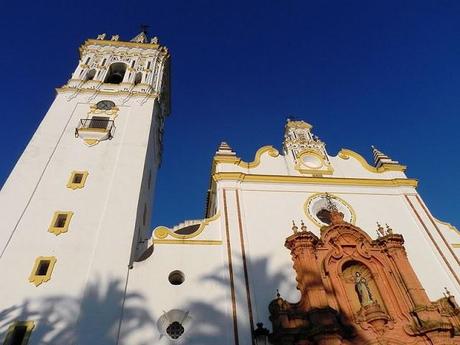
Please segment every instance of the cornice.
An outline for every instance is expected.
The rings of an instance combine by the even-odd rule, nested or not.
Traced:
[[[214,182],[228,180],[243,182],[279,183],[300,184],[315,184],[338,185],[364,186],[387,187],[399,187],[403,186],[416,188],[419,182],[415,179],[396,178],[390,179],[378,179],[356,178],[321,177],[290,176],[274,175],[268,175],[250,174],[235,172],[219,172],[212,175]]]
[[[124,91],[120,90],[114,91],[109,91],[90,89],[85,89],[70,87],[61,87],[55,89],[56,93],[58,94],[71,92],[72,93],[78,92],[79,93],[89,93],[93,94],[96,93],[102,95],[130,95],[131,97],[142,96],[140,97],[154,98],[158,97],[158,92],[147,93],[132,91]]]
[[[87,39],[80,47],[80,53],[87,47],[91,45],[107,46],[120,47],[134,48],[149,49],[157,49],[162,47],[159,44],[147,43],[130,42],[120,41],[103,40],[93,39]]]
[[[450,223],[443,221],[442,221],[437,218],[433,216],[432,216],[435,221],[448,227],[449,229],[450,230],[455,232],[460,235],[460,230],[455,227],[455,226]]]
[[[378,168],[369,165],[365,158],[358,153],[354,151],[347,149],[341,149],[338,153],[339,157],[346,160],[351,157],[357,160],[362,166],[364,168],[370,172],[375,173],[382,173],[388,171],[394,171],[405,172],[407,167],[403,165],[397,164],[384,164]]]

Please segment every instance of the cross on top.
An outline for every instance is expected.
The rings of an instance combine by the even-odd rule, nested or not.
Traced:
[[[145,33],[146,35],[150,26],[149,25],[141,24],[140,26],[141,32]]]

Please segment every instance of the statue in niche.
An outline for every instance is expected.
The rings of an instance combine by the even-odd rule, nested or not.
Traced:
[[[362,277],[360,272],[356,272],[355,275],[355,291],[357,292],[360,303],[363,307],[371,304],[375,302],[374,301],[366,279],[367,278]]]

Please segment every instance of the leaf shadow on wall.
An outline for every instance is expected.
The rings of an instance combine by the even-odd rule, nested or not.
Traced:
[[[189,311],[194,319],[192,328],[186,335],[186,343],[192,345],[215,345],[217,341],[222,344],[235,344],[233,331],[234,323],[230,298],[230,292],[228,290],[207,303],[200,301],[193,301],[186,306],[177,307]],[[264,326],[271,331],[272,326],[268,319],[268,307],[270,303],[276,296],[276,290],[284,285],[287,279],[292,279],[292,274],[285,269],[276,271],[269,269],[269,258],[260,258],[247,263],[249,276],[257,280],[259,286],[263,286],[264,291],[254,297],[254,291],[250,290],[254,321],[254,329],[257,322],[264,321]],[[234,269],[235,299],[241,301],[247,301],[244,268],[236,265]],[[340,323],[346,327],[352,336],[352,339],[344,340],[343,344],[367,344],[369,340],[362,337],[356,332],[352,322],[345,314],[338,312],[337,317]],[[201,277],[202,281],[209,280],[215,282],[222,287],[229,289],[229,275],[227,266],[223,266],[211,274]],[[239,326],[248,319],[244,316],[247,310],[237,309],[237,317],[240,321]],[[229,305],[227,309],[220,307],[222,300],[226,300]],[[247,339],[240,338],[240,343],[249,344]],[[326,290],[327,295],[333,296],[333,292]],[[290,345],[296,345],[298,340],[294,340]],[[290,300],[293,305],[299,300]],[[307,269],[304,274],[312,274]],[[256,310],[256,304],[262,310]],[[314,342],[301,344],[315,344]],[[315,285],[309,288],[315,289]],[[242,330],[240,326],[239,334]]]
[[[112,280],[103,288],[98,280],[89,285],[83,298],[79,299],[63,295],[30,301],[26,301],[21,305],[8,308],[0,312],[0,326],[3,328],[15,321],[33,320],[37,322],[29,340],[29,344],[66,345],[94,344],[103,345],[123,344],[132,332],[143,327],[155,327],[155,319],[145,307],[125,307],[123,311],[123,329],[120,328],[120,317],[123,304],[128,300],[133,301],[137,305],[142,305],[143,297],[138,294],[130,293],[125,296],[124,287],[120,280]],[[139,345],[148,345],[147,340]],[[5,334],[0,337],[1,342],[5,338]]]

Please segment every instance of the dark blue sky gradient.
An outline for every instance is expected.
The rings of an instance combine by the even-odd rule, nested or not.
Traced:
[[[52,1],[5,2],[2,6],[0,25],[2,38],[2,128],[0,183],[4,182],[54,98],[54,88],[65,83],[78,62],[78,47],[87,38],[95,38],[98,33],[119,34],[124,41],[133,38],[142,23],[151,25],[150,32],[171,50],[172,58],[172,113],[166,124],[164,159],[157,182],[157,191],[152,224],[173,225],[184,219],[202,218],[212,157],[220,140],[226,140],[243,159],[251,160],[258,147],[269,144],[280,147],[286,115],[293,115],[312,124],[317,135],[326,142],[329,153],[334,155],[343,147],[355,150],[371,160],[371,143],[409,167],[407,175],[420,179],[419,191],[435,216],[460,226],[460,164],[458,139],[460,99],[460,1],[343,1],[278,1],[96,1],[92,2]]]

